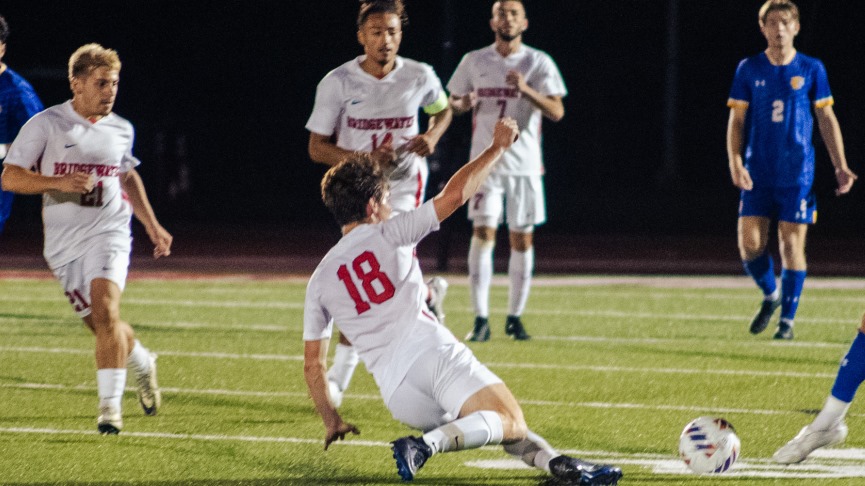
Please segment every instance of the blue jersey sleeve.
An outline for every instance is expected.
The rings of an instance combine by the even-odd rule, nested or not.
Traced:
[[[752,99],[750,77],[748,63],[747,59],[740,62],[736,70],[727,104],[730,108],[737,105],[748,107]]]
[[[824,64],[818,60],[815,60],[814,67],[812,90],[809,94],[816,107],[821,108],[825,106],[832,105],[834,102],[832,94],[829,85],[827,73]]]

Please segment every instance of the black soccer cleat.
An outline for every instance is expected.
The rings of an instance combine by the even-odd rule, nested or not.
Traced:
[[[582,460],[564,455],[561,455],[550,460],[549,465],[551,474],[558,480],[573,485],[582,485],[586,486],[603,485],[616,485],[623,474],[620,468],[610,465],[603,465],[590,463]]]
[[[765,300],[762,302],[760,307],[753,319],[750,325],[750,332],[753,334],[759,334],[765,330],[774,312],[781,304],[781,298],[773,300]]]
[[[491,332],[489,327],[488,318],[482,317],[476,317],[473,330],[466,336],[465,340],[475,342],[484,342],[489,341]]]
[[[407,436],[396,440],[392,442],[393,456],[396,461],[397,469],[399,475],[403,481],[412,481],[416,473],[432,455],[432,450],[422,439],[411,436]]]
[[[531,339],[531,336],[527,334],[519,316],[509,315],[506,320],[505,329],[506,334],[512,336],[514,340],[522,341]]]
[[[793,326],[784,321],[780,321],[776,332],[773,337],[773,339],[780,340],[792,340],[794,337]]]

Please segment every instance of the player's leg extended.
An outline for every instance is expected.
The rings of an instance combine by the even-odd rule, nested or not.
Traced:
[[[509,234],[510,254],[508,270],[509,280],[509,307],[505,330],[507,334],[511,336],[516,340],[526,340],[530,339],[521,320],[521,315],[524,310],[529,295],[534,265],[534,252],[532,226],[527,226],[516,231],[512,229]]]
[[[781,221],[778,226],[780,250],[782,261],[781,284],[781,313],[778,330],[774,337],[778,339],[793,339],[793,325],[807,271],[805,252],[805,247],[808,225],[804,224]]]
[[[102,278],[97,278],[91,281],[91,313],[83,319],[95,334],[96,346],[97,383],[98,387],[100,415],[98,421],[99,431],[106,434],[117,434],[122,427],[121,403],[126,381],[126,365],[129,352],[133,345],[133,336],[127,335],[127,327],[120,320],[119,309],[121,290],[115,282]]]
[[[754,281],[763,293],[764,299],[750,325],[750,332],[757,335],[766,328],[773,313],[781,303],[780,296],[775,279],[773,259],[767,250],[768,234],[770,222],[769,217],[755,216],[741,216],[738,221],[738,244],[740,255],[745,271]]]
[[[773,454],[774,461],[784,464],[798,463],[804,460],[810,453],[819,448],[840,443],[845,439],[848,431],[844,419],[851,403],[860,385],[865,379],[865,315],[854,340],[845,356],[842,360],[832,390],[823,407],[813,422],[801,430],[799,434]]]

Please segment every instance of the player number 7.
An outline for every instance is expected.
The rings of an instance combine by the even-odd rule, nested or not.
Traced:
[[[352,261],[352,269],[359,280],[369,302],[364,300],[347,265],[343,264],[338,268],[337,277],[343,282],[350,297],[354,302],[358,316],[371,308],[370,302],[376,304],[382,304],[394,296],[395,288],[392,282],[386,274],[381,271],[380,264],[375,255],[370,251],[364,251]]]

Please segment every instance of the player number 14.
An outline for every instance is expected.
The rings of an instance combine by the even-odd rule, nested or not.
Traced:
[[[367,311],[371,308],[370,302],[374,304],[382,304],[394,296],[395,288],[392,282],[386,274],[381,271],[380,264],[375,255],[370,251],[364,251],[352,261],[351,267],[366,295],[369,301],[364,300],[347,265],[343,264],[338,268],[337,276],[344,284],[349,295],[354,302],[356,310],[359,315]]]

